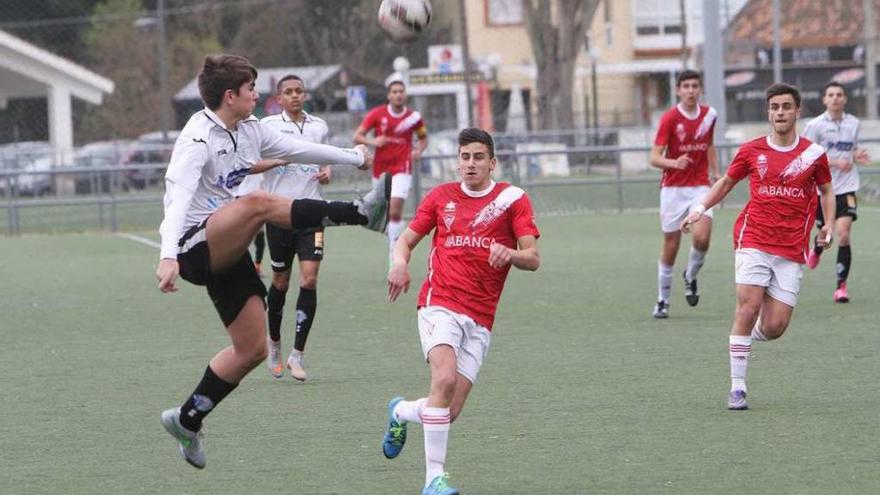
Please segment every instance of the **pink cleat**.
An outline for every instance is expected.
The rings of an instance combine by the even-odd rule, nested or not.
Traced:
[[[810,251],[807,260],[807,265],[810,269],[814,269],[819,265],[821,251],[817,252],[816,248]]]
[[[844,281],[833,294],[833,298],[835,303],[849,303],[849,298],[847,290],[847,286]]]

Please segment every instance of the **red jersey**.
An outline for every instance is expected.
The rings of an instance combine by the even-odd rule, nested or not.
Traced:
[[[376,137],[384,135],[388,138],[385,145],[376,149],[374,158],[373,177],[379,177],[383,172],[388,172],[393,175],[400,173],[411,174],[411,166],[412,142],[414,131],[420,138],[425,136],[427,132],[420,113],[405,107],[402,113],[395,114],[389,103],[372,109],[365,117],[360,126],[367,132],[373,130]]]
[[[708,166],[708,149],[713,143],[714,128],[717,115],[715,109],[705,105],[698,105],[698,111],[696,116],[688,116],[679,104],[662,114],[654,145],[666,147],[665,158],[675,159],[686,153],[692,161],[685,169],[663,169],[661,181],[661,187],[684,187],[709,185]]]
[[[529,199],[524,190],[506,183],[496,183],[489,193],[479,198],[467,193],[462,183],[447,183],[434,188],[422,201],[408,228],[419,234],[426,235],[435,228],[429,260],[428,273],[418,299],[418,307],[436,305],[471,317],[476,323],[491,330],[494,321],[496,307],[511,265],[498,269],[491,267],[488,263],[490,245],[493,241],[513,249],[517,248],[517,238],[529,235],[539,237],[540,233],[534,221],[534,213]]]
[[[824,148],[802,137],[786,149],[771,144],[768,137],[760,137],[741,146],[727,172],[728,177],[738,181],[748,176],[750,183],[750,199],[736,221],[733,233],[735,249],[753,248],[800,263],[805,262],[809,247],[809,234],[814,221],[817,201],[817,186],[831,182],[830,170]]]

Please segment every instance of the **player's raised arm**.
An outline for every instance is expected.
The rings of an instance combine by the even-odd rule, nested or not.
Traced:
[[[388,280],[388,286],[389,302],[394,302],[402,292],[407,292],[411,281],[408,269],[408,264],[411,258],[412,251],[418,244],[424,236],[408,228],[401,235],[395,245],[393,256],[394,261],[389,271]]]

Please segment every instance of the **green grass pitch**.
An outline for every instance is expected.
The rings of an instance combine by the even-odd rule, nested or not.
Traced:
[[[512,272],[501,302],[491,350],[464,413],[452,427],[447,468],[463,494],[539,494],[880,493],[878,415],[880,408],[880,312],[880,214],[867,207],[855,226],[850,305],[832,304],[834,253],[827,253],[818,270],[806,273],[792,325],[782,341],[755,345],[749,374],[750,412],[724,410],[728,386],[727,338],[734,307],[731,227],[736,211],[723,209],[717,215],[712,248],[700,279],[702,301],[695,309],[685,305],[680,277],[687,249],[678,255],[670,320],[654,321],[649,314],[656,295],[656,261],[661,239],[656,214],[609,214],[539,218],[543,264],[537,273]],[[384,239],[360,228],[336,228],[327,233],[327,253],[319,281],[319,309],[307,350],[308,382],[273,381],[261,365],[206,421],[207,469],[198,472],[184,463],[158,421],[162,409],[179,404],[195,385],[211,356],[229,342],[203,289],[183,284],[179,293],[165,296],[155,288],[156,249],[110,234],[94,233],[0,238],[0,309],[2,313],[0,357],[0,492],[21,494],[170,493],[198,494],[241,493],[351,494],[419,493],[424,478],[421,427],[413,425],[407,446],[396,461],[384,460],[380,450],[387,399],[398,394],[414,399],[427,392],[428,370],[422,361],[416,329],[415,298],[425,270],[426,239],[412,262],[413,288],[394,306],[386,302]],[[293,342],[289,316],[283,329],[285,349]]]

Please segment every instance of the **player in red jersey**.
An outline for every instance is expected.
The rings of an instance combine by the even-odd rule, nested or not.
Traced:
[[[827,156],[823,147],[797,135],[796,121],[800,114],[800,94],[794,86],[774,83],[766,92],[771,133],[741,146],[725,176],[717,182],[680,226],[686,233],[699,221],[705,211],[721,201],[741,179],[748,177],[750,184],[750,198],[736,222],[733,233],[735,253],[735,276],[737,291],[737,305],[729,341],[731,388],[727,408],[734,410],[746,410],[746,375],[752,339],[758,341],[774,340],[782,336],[789,324],[798,295],[803,268],[809,249],[809,236],[817,207],[817,186],[821,195],[822,211],[826,218],[835,218],[835,202]],[[826,224],[821,229],[818,242],[824,247],[831,243],[832,225]]]
[[[658,264],[658,300],[652,313],[655,318],[668,318],[673,269],[681,239],[680,224],[685,217],[708,191],[711,183],[719,177],[716,151],[713,142],[714,126],[717,114],[715,109],[698,103],[702,93],[701,78],[698,72],[687,70],[678,75],[676,89],[679,103],[662,115],[650,156],[651,165],[662,170],[660,211],[661,223],[664,239]],[[691,307],[698,304],[697,274],[704,263],[710,242],[712,210],[707,210],[698,223],[693,226],[693,237],[687,267],[683,273],[686,301]]]
[[[388,84],[388,103],[374,108],[367,114],[355,133],[354,141],[359,144],[375,146],[376,159],[373,174],[374,183],[386,171],[391,177],[391,188],[387,234],[389,241],[389,256],[393,255],[395,243],[405,226],[402,218],[405,199],[408,195],[412,179],[412,168],[419,160],[428,143],[427,130],[420,113],[406,106],[407,98],[405,84],[400,81],[393,81]],[[418,146],[413,148],[413,133],[418,137]],[[367,138],[367,132],[373,131],[374,139]]]
[[[410,284],[408,265],[412,251],[421,240],[433,230],[432,248],[429,260],[429,271],[418,298],[418,324],[423,352],[431,370],[430,392],[427,397],[412,401],[397,397],[389,401],[389,423],[383,443],[383,452],[387,458],[396,458],[405,443],[407,422],[415,422],[423,424],[426,456],[426,484],[423,494],[459,493],[448,485],[444,469],[449,426],[462,410],[488,349],[497,304],[511,265],[523,270],[536,271],[541,263],[536,243],[539,235],[530,201],[524,190],[506,183],[495,183],[490,176],[496,165],[493,139],[482,129],[470,128],[459,133],[459,171],[462,182],[447,183],[434,188],[419,205],[416,215],[395,246],[393,263],[388,276],[389,300],[393,302]]]

